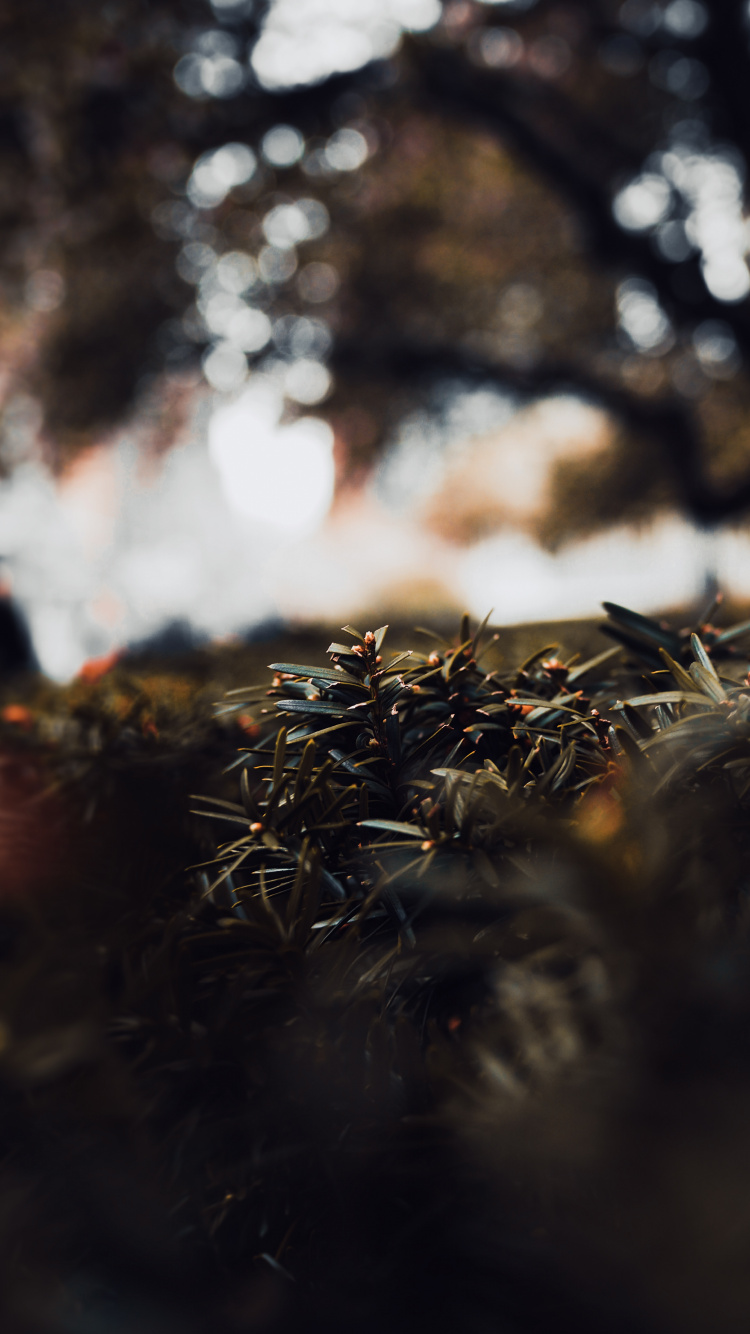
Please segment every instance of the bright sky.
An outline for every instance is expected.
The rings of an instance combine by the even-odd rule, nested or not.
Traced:
[[[359,68],[373,59],[392,55],[404,30],[424,31],[437,22],[441,13],[440,0],[275,0],[253,53],[252,65],[261,83],[269,89],[313,83],[335,73]]]
[[[574,399],[548,400],[519,411],[499,396],[480,391],[458,397],[448,415],[452,431],[423,419],[400,437],[374,481],[333,508],[333,437],[327,425],[310,417],[282,424],[282,392],[274,379],[257,375],[236,394],[205,400],[185,441],[147,469],[135,438],[127,435],[91,450],[56,484],[35,458],[30,428],[29,453],[0,491],[1,569],[26,613],[44,671],[62,681],[74,674],[86,659],[153,634],[169,621],[184,619],[209,638],[240,632],[272,617],[342,623],[364,613],[412,608],[418,619],[429,617],[431,606],[468,609],[480,618],[492,607],[498,624],[599,614],[601,600],[610,599],[646,611],[699,598],[709,569],[728,593],[750,598],[750,537],[728,530],[707,538],[679,517],[667,516],[639,529],[622,527],[569,545],[553,556],[536,545],[526,523],[544,507],[550,468],[558,458],[599,448],[604,438],[601,414]],[[481,502],[495,516],[521,456],[527,485],[516,507],[476,542],[446,540],[435,521],[443,497],[451,497],[455,522],[464,508],[470,529],[478,498],[465,479],[476,471],[484,479]],[[439,456],[439,465],[396,506],[388,493],[388,469],[409,470],[409,453],[424,461],[426,446]]]
[[[329,214],[314,197],[274,206],[263,220],[265,242],[256,258],[237,250],[220,256],[204,242],[186,241],[177,268],[196,289],[196,307],[213,341],[203,363],[212,394],[197,400],[195,420],[184,441],[148,468],[136,435],[126,433],[85,453],[57,483],[44,468],[36,442],[40,414],[31,400],[17,401],[17,466],[0,490],[0,569],[27,615],[41,665],[50,676],[65,681],[90,657],[145,638],[180,618],[210,638],[241,632],[271,617],[332,622],[413,606],[423,620],[433,603],[506,622],[594,615],[607,598],[646,611],[697,599],[710,572],[729,595],[750,598],[750,537],[728,529],[709,537],[673,514],[636,529],[619,527],[549,554],[535,543],[531,530],[549,503],[549,480],[558,461],[595,453],[608,445],[610,427],[601,413],[572,397],[544,400],[525,409],[497,390],[445,391],[442,416],[422,412],[405,420],[370,483],[334,503],[335,441],[329,425],[307,413],[331,390],[325,358],[332,334],[320,312],[340,281],[331,265],[306,262],[305,241],[325,233]],[[699,139],[692,120],[677,125],[668,144],[613,200],[614,215],[626,230],[652,233],[661,250],[676,260],[680,244],[697,248],[709,290],[727,304],[745,298],[749,285],[741,169],[729,153]],[[252,58],[255,74],[268,89],[310,83],[392,54],[404,32],[428,30],[441,15],[439,0],[274,0]],[[299,161],[306,147],[298,129],[279,124],[253,149],[231,142],[198,157],[188,185],[188,202],[200,215],[254,175],[260,156],[281,170]],[[658,356],[674,342],[674,330],[648,282],[625,276],[616,293],[619,328],[637,351]],[[187,95],[227,96],[240,67],[219,27],[178,62],[174,76]],[[694,331],[694,350],[706,374],[721,378],[736,369],[737,350],[728,324],[707,320]],[[272,322],[255,299],[259,291],[292,275],[310,309],[307,315]],[[347,127],[334,132],[322,151],[328,172],[356,171],[370,151],[362,133]],[[246,356],[275,344],[261,372],[251,372]],[[210,0],[218,18],[251,0]],[[299,405],[297,420],[284,420],[285,401]]]

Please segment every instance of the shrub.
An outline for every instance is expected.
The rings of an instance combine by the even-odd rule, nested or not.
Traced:
[[[512,670],[499,661],[496,638],[463,622],[457,640],[389,658],[383,628],[329,646],[329,666],[274,662],[272,684],[231,692],[221,717],[240,715],[246,744],[220,782],[237,783],[238,795],[194,798],[194,834],[170,839],[199,864],[156,875],[94,911],[76,878],[44,926],[42,901],[18,907],[2,968],[5,1245],[7,1329],[297,1330],[455,1330],[736,1329],[750,1308],[744,1262],[750,1069],[747,939],[750,698],[740,645],[750,626],[674,629],[610,604],[608,632],[619,643],[585,662],[561,659],[550,644]],[[150,807],[198,766],[164,720],[161,735],[133,732],[148,839],[159,839]],[[127,866],[146,863],[133,825],[118,846]],[[77,769],[67,800],[87,786]]]

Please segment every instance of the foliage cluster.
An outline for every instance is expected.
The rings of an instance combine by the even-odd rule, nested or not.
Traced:
[[[455,643],[434,636],[423,651],[389,657],[383,627],[330,645],[330,666],[275,662],[272,684],[233,692],[221,706],[223,741],[136,730],[85,760],[85,734],[57,797],[65,808],[26,807],[28,834],[46,839],[48,876],[3,899],[0,974],[4,1328],[49,1334],[100,1327],[239,1331],[471,1329],[692,1330],[739,1328],[750,1309],[745,1269],[750,988],[747,966],[750,738],[745,624],[717,630],[711,609],[680,630],[610,604],[607,630],[619,643],[582,663],[547,644],[515,669],[498,659],[496,638],[463,622]],[[240,714],[246,745],[232,760],[230,719]],[[29,740],[26,763],[43,763]]]

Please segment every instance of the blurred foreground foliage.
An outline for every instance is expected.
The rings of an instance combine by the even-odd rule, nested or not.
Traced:
[[[552,642],[511,658],[503,633],[462,623],[456,638],[421,631],[418,651],[389,651],[386,631],[347,631],[310,663],[278,659],[265,683],[233,687],[212,716],[196,683],[209,665],[173,677],[128,661],[93,664],[67,692],[43,686],[3,706],[1,779],[6,796],[0,828],[0,1127],[2,1135],[2,1328],[22,1334],[108,1329],[169,1331],[451,1330],[736,1331],[750,1312],[747,1268],[750,1086],[748,933],[750,757],[749,622],[732,625],[715,604],[681,627],[608,604],[607,640],[572,656]]]

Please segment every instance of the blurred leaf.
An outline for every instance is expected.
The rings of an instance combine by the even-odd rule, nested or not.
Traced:
[[[556,652],[559,648],[559,643],[550,643],[535,651],[528,656],[521,664],[517,671],[517,677],[526,671],[537,662],[551,654]]]
[[[338,723],[332,726],[310,732],[306,729],[300,730],[295,728],[289,733],[288,738],[289,744],[295,744],[303,740],[307,743],[312,740],[316,740],[323,736],[349,728],[354,724],[357,725],[354,719],[342,723]]]
[[[351,677],[342,670],[327,666],[321,667],[284,663],[269,664],[269,669],[277,672],[288,673],[304,678],[315,678],[327,682],[344,683],[362,688],[361,683],[356,677]]]
[[[412,657],[412,652],[411,650],[398,654],[387,666],[386,670],[389,674],[396,669],[399,665]]]
[[[750,620],[740,623],[720,633],[715,642],[716,646],[728,643],[750,632]]]
[[[273,785],[274,789],[278,789],[282,784],[284,777],[284,770],[286,755],[287,731],[283,726],[278,732],[274,754],[273,771]]]
[[[661,646],[674,655],[679,653],[680,645],[679,638],[675,632],[665,629],[652,619],[641,615],[617,604],[609,602],[603,602],[602,606],[611,618],[616,622],[637,633],[655,646]]]
[[[626,729],[621,726],[615,726],[615,732],[616,738],[626,755],[637,771],[642,769],[647,759],[637,743]]]
[[[717,682],[719,678],[716,669],[709,656],[702,642],[696,633],[692,633],[690,637],[691,648],[697,661],[709,675],[714,677]]]
[[[648,694],[632,698],[629,702],[632,707],[636,707],[653,704],[678,703],[689,703],[704,706],[709,706],[710,702],[705,695],[694,692],[680,691],[665,691],[660,693]]]
[[[500,888],[500,879],[491,861],[487,854],[482,848],[474,847],[472,851],[472,861],[475,869],[486,884],[495,891]]]
[[[316,749],[314,741],[310,739],[306,744],[300,758],[295,779],[293,798],[295,802],[301,795],[314,768]]]
[[[644,740],[650,739],[653,733],[651,728],[648,724],[637,712],[627,700],[621,706],[623,714],[632,731],[636,737]],[[687,676],[691,694],[692,692],[692,683]]]
[[[692,662],[689,667],[689,674],[695,684],[715,703],[725,702],[727,695],[715,672],[708,672],[701,662]]]
[[[662,659],[666,664],[680,689],[692,692],[694,683],[688,672],[677,662],[673,659],[666,649],[660,648],[659,652]]]
[[[569,671],[567,678],[568,684],[572,684],[607,661],[620,654],[621,649],[618,647],[605,650]]]
[[[327,701],[320,701],[288,699],[276,700],[276,707],[282,712],[294,712],[342,718],[347,714],[347,706]],[[353,717],[352,722],[357,721]]]
[[[490,618],[493,613],[494,609],[491,609],[482,620],[477,629],[472,639],[472,655],[476,658],[478,649],[485,631],[489,623]]]
[[[413,825],[398,821],[376,818],[369,818],[359,822],[362,827],[396,833],[412,838],[424,839],[424,834],[422,830]]]

